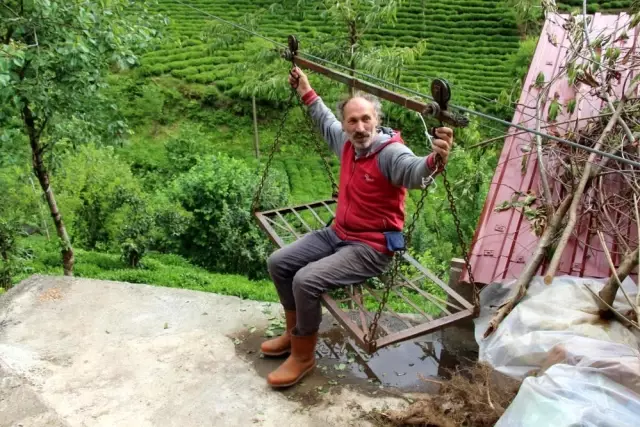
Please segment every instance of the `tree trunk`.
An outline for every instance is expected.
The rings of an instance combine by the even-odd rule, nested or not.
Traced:
[[[636,248],[636,250],[626,256],[618,268],[617,273],[617,277],[613,273],[603,288],[599,293],[600,298],[610,306],[613,307],[613,303],[619,287],[618,279],[622,282],[638,265],[639,248]],[[601,317],[606,318],[610,310],[602,301],[597,300]]]
[[[260,145],[259,138],[258,127],[257,114],[256,101],[255,96],[252,96],[253,121],[254,127],[254,136],[255,154],[257,159],[261,158],[260,157],[260,153],[259,146]]]
[[[58,236],[62,240],[64,247],[62,251],[62,259],[64,275],[69,276],[73,276],[74,256],[72,246],[55,199],[55,196],[50,184],[49,175],[43,160],[43,149],[40,143],[40,132],[36,129],[35,122],[32,112],[29,107],[28,103],[24,100],[23,115],[24,123],[28,134],[32,152],[32,161],[34,173],[37,177],[46,199],[53,219],[55,224]]]

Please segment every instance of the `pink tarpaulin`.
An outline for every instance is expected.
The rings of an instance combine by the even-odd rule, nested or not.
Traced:
[[[470,261],[475,281],[486,284],[517,279],[536,246],[538,240],[521,209],[510,209],[499,212],[495,210],[502,202],[511,200],[516,192],[542,194],[542,188],[535,147],[535,135],[511,128],[505,142],[473,240]],[[580,129],[588,123],[587,118],[599,115],[603,106],[603,101],[588,94],[590,87],[583,84],[569,86],[566,77],[553,80],[565,68],[570,41],[563,24],[569,15],[549,15],[541,34],[512,122],[535,129],[536,125],[536,104],[541,90],[534,85],[540,73],[544,74],[545,82],[553,81],[546,104],[541,108],[543,132],[564,136],[567,131]],[[583,277],[609,277],[610,269],[599,240],[590,224],[593,219],[589,213],[581,212],[578,223],[563,255],[557,275],[566,274]],[[616,31],[610,42],[619,47],[624,55],[632,48],[637,28],[626,28],[631,18],[625,12],[618,15],[593,14],[589,29],[591,41],[601,34]],[[618,265],[623,251],[614,236],[605,234],[605,239],[612,253],[614,264]],[[616,94],[620,96],[629,86],[634,75],[624,71],[618,80],[614,80]],[[635,241],[637,237],[637,222],[619,218],[614,219],[621,224],[624,233]],[[563,107],[552,127],[547,121],[549,106],[555,96]],[[564,194],[560,185],[552,180],[550,184],[555,202]],[[566,106],[574,98],[577,103],[574,112],[569,115]],[[617,181],[613,175],[608,185],[616,185]],[[544,264],[537,273],[542,275],[546,268]],[[624,29],[629,38],[620,38]],[[462,280],[469,281],[465,270]],[[545,157],[546,165],[553,160]]]

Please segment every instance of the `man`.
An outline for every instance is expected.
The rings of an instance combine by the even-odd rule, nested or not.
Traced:
[[[445,165],[453,142],[453,131],[448,128],[439,128],[433,141],[434,152],[426,157],[417,157],[403,142],[399,133],[379,125],[382,114],[380,102],[369,94],[359,94],[339,104],[337,119],[311,87],[306,75],[296,66],[291,72],[289,82],[297,90],[308,109],[313,122],[341,162],[339,195],[335,220],[331,226],[308,234],[290,245],[274,252],[268,259],[268,269],[276,287],[285,312],[286,328],[284,334],[261,344],[261,351],[267,356],[290,355],[278,369],[268,375],[268,383],[274,387],[287,387],[295,384],[315,367],[315,350],[321,317],[320,297],[323,293],[335,288],[360,283],[385,271],[392,260],[394,251],[403,248],[404,203],[407,189],[421,188],[422,183],[436,172],[436,153]]]

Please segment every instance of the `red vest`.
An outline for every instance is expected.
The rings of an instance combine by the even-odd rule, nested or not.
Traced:
[[[378,155],[380,150],[390,143],[404,143],[398,133],[380,146],[376,147],[376,151],[365,157],[355,160],[355,150],[351,142],[347,141],[344,146],[341,159],[339,194],[335,221],[332,226],[339,238],[343,240],[359,241],[369,245],[379,252],[394,254],[387,247],[383,231],[402,231],[405,217],[404,206],[407,190],[403,187],[394,186],[382,173],[378,167]]]

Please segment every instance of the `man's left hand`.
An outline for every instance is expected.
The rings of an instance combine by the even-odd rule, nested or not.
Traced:
[[[447,165],[448,157],[453,145],[453,132],[451,128],[445,127],[440,127],[435,129],[435,134],[436,138],[432,142],[434,152],[439,155],[442,161],[442,165]]]

